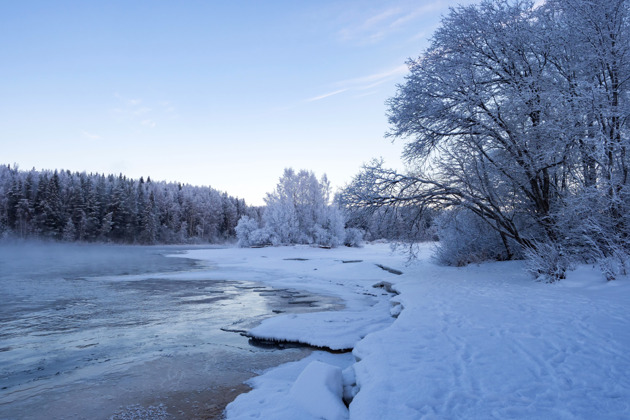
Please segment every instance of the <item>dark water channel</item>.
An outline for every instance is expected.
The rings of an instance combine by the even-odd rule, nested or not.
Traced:
[[[163,255],[184,251],[182,247],[137,247],[127,246],[31,244],[0,244],[0,419],[116,419],[219,418],[225,405],[247,389],[243,381],[269,367],[304,357],[310,350],[300,348],[280,349],[257,346],[238,333],[279,312],[301,312],[332,309],[340,304],[335,299],[289,290],[278,290],[256,283],[213,278],[211,266],[185,258],[168,258]]]

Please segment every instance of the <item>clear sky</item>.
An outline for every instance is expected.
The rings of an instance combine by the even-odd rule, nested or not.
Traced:
[[[265,193],[273,190],[285,167],[313,170],[318,176],[326,173],[334,186],[343,186],[373,157],[383,157],[390,166],[400,166],[401,145],[384,138],[387,126],[385,101],[404,79],[406,58],[418,56],[428,45],[428,39],[450,7],[463,1],[448,0],[336,1],[319,0],[307,1],[168,1],[164,0],[82,1],[0,1],[0,163],[19,165],[21,169],[55,169],[118,174],[209,186],[246,199],[249,204],[261,204]]]

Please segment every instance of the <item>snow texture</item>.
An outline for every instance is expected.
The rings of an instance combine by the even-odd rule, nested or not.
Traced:
[[[217,262],[213,274],[266,282],[276,287],[290,287],[339,296],[347,303],[344,310],[317,315],[303,314],[268,319],[252,331],[279,339],[295,339],[329,347],[352,345],[353,353],[335,354],[316,352],[304,360],[276,367],[249,381],[254,390],[237,398],[226,410],[227,419],[265,418],[282,419],[323,418],[322,413],[335,413],[341,402],[338,384],[332,392],[326,382],[337,375],[327,364],[343,370],[343,390],[347,398],[355,395],[349,406],[349,419],[496,418],[613,419],[630,418],[630,317],[630,279],[623,277],[608,283],[597,269],[586,265],[568,273],[567,279],[554,284],[537,283],[524,271],[522,262],[488,263],[458,268],[438,266],[432,262],[430,244],[421,249],[418,261],[406,266],[404,256],[390,253],[388,245],[380,244],[358,249],[325,250],[306,247],[192,251],[191,256]],[[371,286],[382,281],[390,282],[398,296]],[[376,267],[376,263],[402,271],[403,275],[393,275]],[[349,260],[363,260],[353,264],[342,263]],[[309,398],[320,397],[317,404]],[[319,411],[313,414],[313,404]]]
[[[344,419],[348,418],[348,411],[342,402],[343,388],[342,370],[338,367],[334,366],[318,361],[313,361],[302,371],[292,386],[289,394],[294,400],[314,417],[330,420]]]
[[[349,366],[353,363],[354,359],[350,353],[342,354],[333,354],[317,351],[306,358],[296,362],[291,362],[269,370],[262,375],[246,382],[255,389],[248,393],[240,395],[237,400],[229,405],[226,410],[227,418],[240,420],[256,418],[261,419],[289,420],[294,419],[307,420],[326,419],[335,420],[348,418],[348,412],[342,402],[338,383],[340,370]],[[334,391],[329,390],[334,387]]]

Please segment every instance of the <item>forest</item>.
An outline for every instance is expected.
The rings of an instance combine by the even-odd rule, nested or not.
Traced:
[[[244,214],[256,218],[257,210],[246,205],[245,201],[208,187],[202,187],[140,179],[134,180],[121,175],[90,174],[66,171],[35,170],[23,171],[16,166],[0,165],[0,237],[35,238],[71,241],[128,243],[133,244],[220,242],[234,237],[236,224]]]

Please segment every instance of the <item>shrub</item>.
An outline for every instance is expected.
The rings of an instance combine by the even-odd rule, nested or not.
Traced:
[[[435,257],[439,263],[452,266],[462,266],[472,263],[476,263],[488,260],[506,260],[512,257],[513,250],[509,252],[499,233],[485,221],[468,209],[459,209],[442,213],[437,220],[437,234],[439,238],[439,243],[437,247]]]
[[[566,278],[566,271],[571,268],[572,264],[570,259],[559,244],[551,242],[546,243],[536,243],[534,247],[526,249],[524,253],[527,261],[526,266],[526,270],[536,277],[537,280],[551,283]]]
[[[363,243],[363,237],[364,233],[362,230],[355,228],[349,228],[345,230],[345,236],[344,245],[348,247],[362,247]]]
[[[256,220],[251,218],[247,216],[242,216],[235,228],[236,234],[238,241],[238,245],[241,247],[247,247],[252,245],[252,233],[258,230],[258,224]]]

